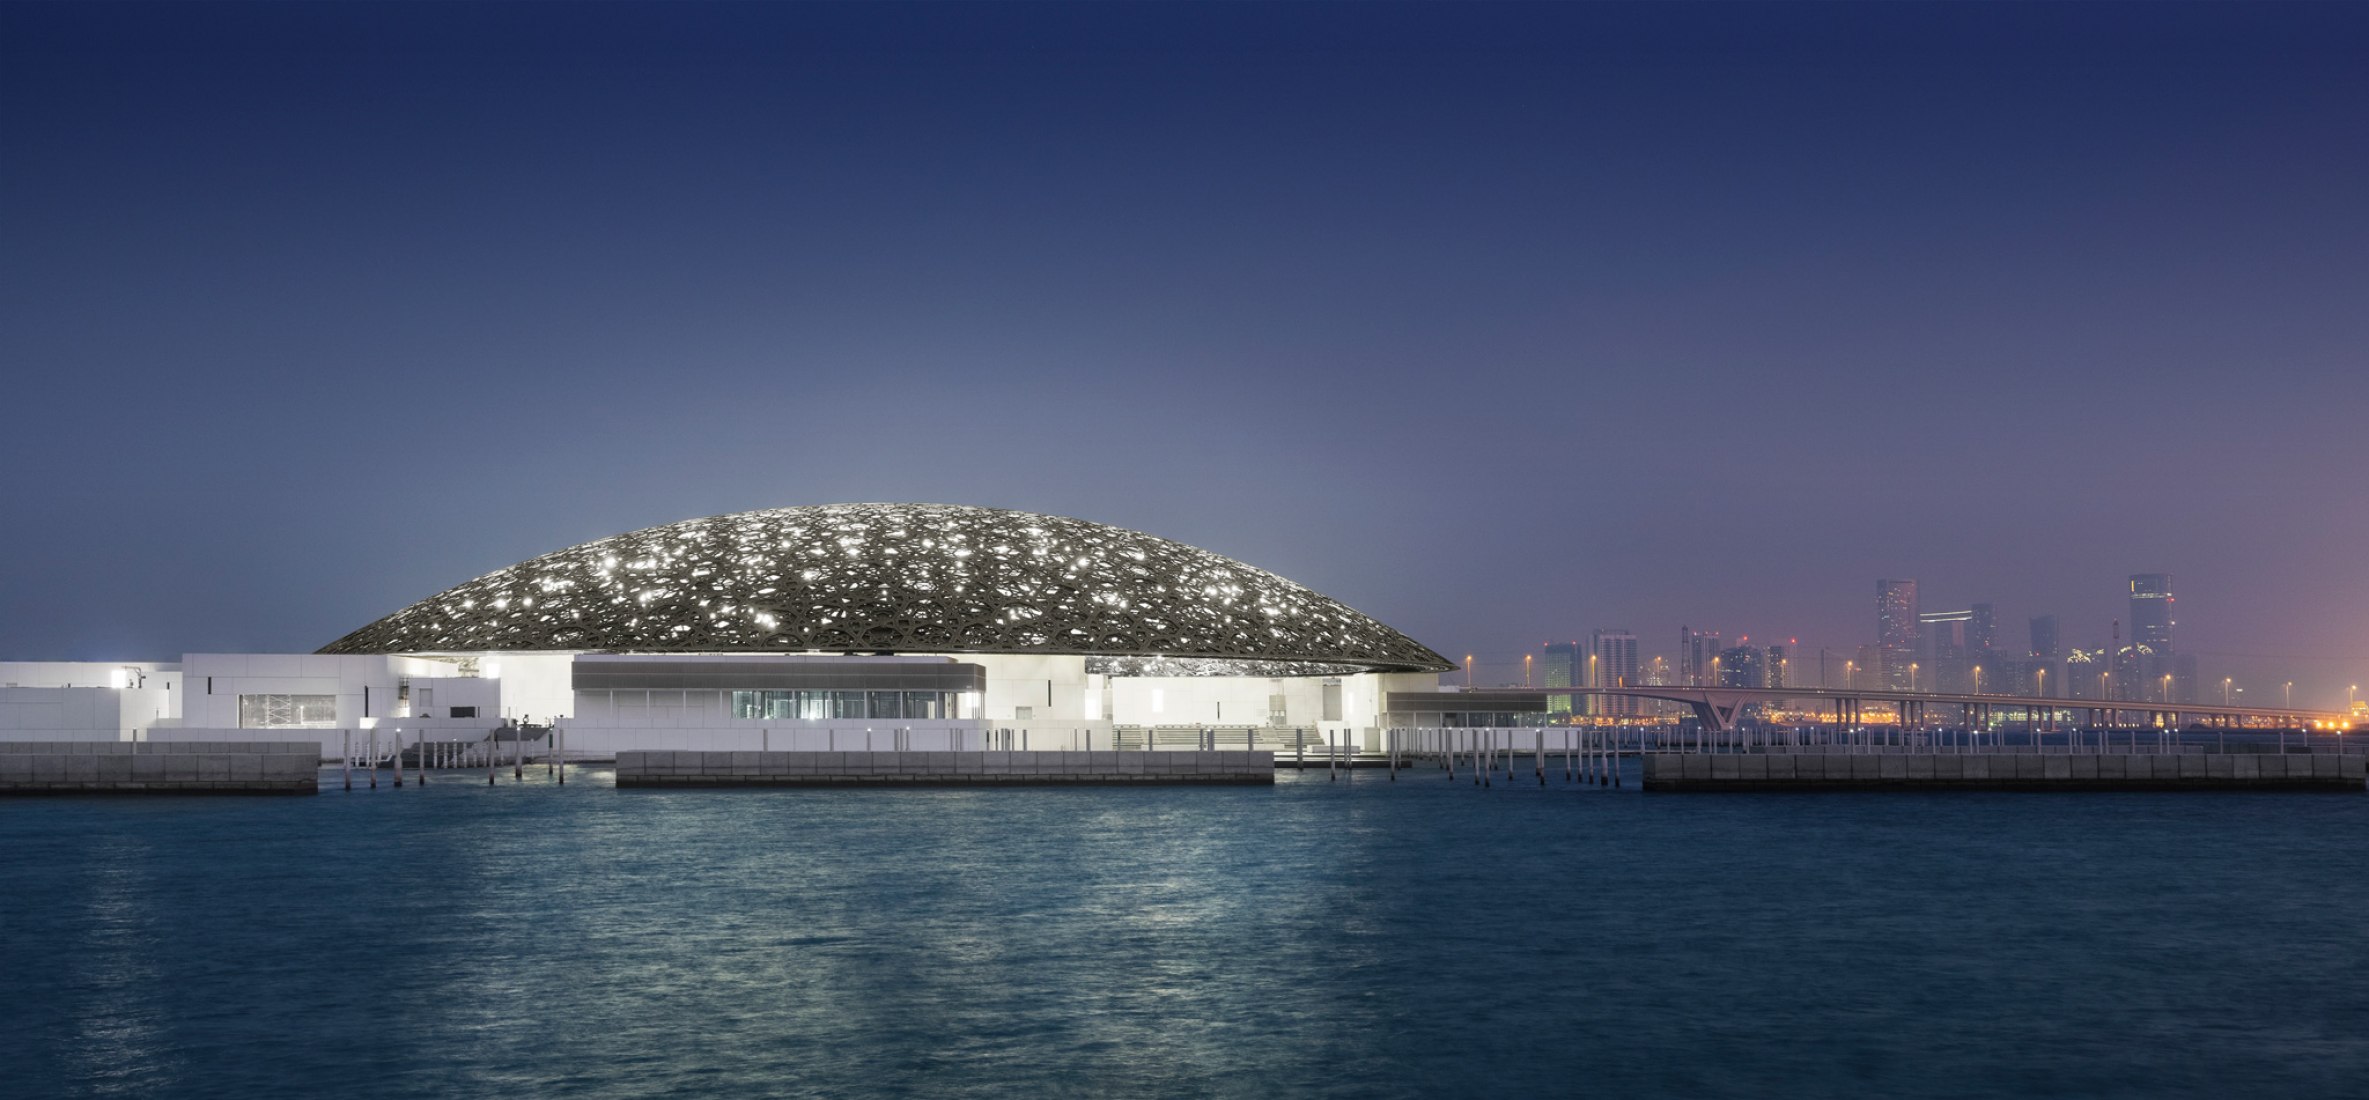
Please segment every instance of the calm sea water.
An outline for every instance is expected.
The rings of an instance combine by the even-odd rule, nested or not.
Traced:
[[[2369,1092],[2368,795],[1645,795],[1516,785],[1482,791],[1426,771],[1329,783],[1321,770],[1266,788],[617,792],[599,775],[491,789],[457,775],[423,790],[325,791],[319,798],[23,799],[0,802],[0,1088],[11,1096],[1504,1096],[2359,1096]]]

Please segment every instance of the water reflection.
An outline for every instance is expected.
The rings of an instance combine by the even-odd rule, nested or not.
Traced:
[[[1617,1095],[2005,1095],[2033,1091],[2342,1095],[2369,1065],[2369,995],[2333,978],[2369,889],[2337,868],[2369,815],[2369,799],[2231,795],[1669,798],[1408,780],[1329,783],[1320,774],[1271,789],[651,792],[454,783],[306,799],[0,803],[0,844],[12,893],[0,910],[0,1020],[18,1093],[271,1096],[578,1095],[1430,1095],[1565,1092],[1585,1083]]]

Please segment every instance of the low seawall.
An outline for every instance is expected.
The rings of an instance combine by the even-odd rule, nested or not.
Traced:
[[[107,742],[0,742],[0,794],[169,793],[314,794],[318,789],[319,746],[313,742],[228,742],[208,743],[111,741]]]
[[[1895,753],[1698,754],[1648,753],[1644,760],[1645,791],[1698,792],[1709,791],[1886,789],[2089,790],[2362,790],[2369,773],[2369,756],[2326,754],[1941,754]]]
[[[1095,784],[1273,784],[1273,753],[1266,751],[1036,751],[781,752],[629,750],[617,752],[616,781],[618,787],[706,787],[911,786]]]

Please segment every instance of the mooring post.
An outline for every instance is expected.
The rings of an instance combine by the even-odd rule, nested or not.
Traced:
[[[556,739],[556,747],[559,760],[556,776],[559,785],[565,785],[565,762],[564,729],[555,725],[554,735]]]
[[[404,785],[404,764],[402,758],[403,747],[401,743],[400,728],[392,731],[394,771],[394,787],[401,789]]]
[[[367,737],[367,751],[369,755],[369,785],[371,789],[376,789],[378,785],[377,779],[378,767],[377,736],[374,728]]]
[[[348,791],[352,789],[351,776],[352,730],[342,730],[341,771],[344,789]]]
[[[415,751],[419,784],[423,787],[428,784],[429,756],[430,750],[426,747],[424,727],[415,732]]]

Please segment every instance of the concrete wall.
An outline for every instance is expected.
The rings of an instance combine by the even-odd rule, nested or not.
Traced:
[[[123,793],[316,793],[319,759],[309,742],[246,742],[192,744],[112,742],[0,742],[0,794]]]
[[[855,751],[892,749],[901,732],[905,745],[917,751],[983,748],[986,725],[976,722],[881,721],[877,722],[804,722],[795,720],[731,721],[727,724],[662,727],[606,726],[572,719],[562,723],[569,759],[601,758],[633,750],[721,751]]]
[[[1273,784],[1273,754],[1268,752],[728,752],[630,751],[617,754],[616,782],[622,787],[1014,785],[1075,784]]]
[[[1683,754],[1655,753],[1645,756],[1644,788],[1649,791],[1868,789],[2009,789],[2032,790],[2120,789],[2281,789],[2362,790],[2369,779],[2369,756],[2325,754],[2107,754]]]

